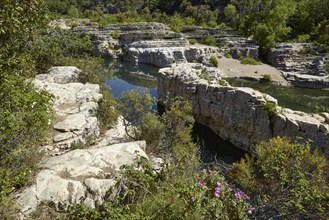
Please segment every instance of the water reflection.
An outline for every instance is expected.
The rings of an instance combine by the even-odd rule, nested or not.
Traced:
[[[252,81],[241,79],[228,78],[224,80],[227,80],[232,86],[241,87],[250,87],[255,89],[261,92],[266,93],[272,96],[277,99],[280,106],[288,108],[299,111],[307,112],[309,113],[314,112],[329,111],[329,91],[322,89],[312,89],[296,87],[288,87],[280,86],[269,83],[261,83],[257,81]]]

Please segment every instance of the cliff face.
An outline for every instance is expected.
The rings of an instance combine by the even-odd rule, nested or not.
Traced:
[[[281,43],[271,50],[271,51],[268,55],[268,59],[271,64],[282,71],[283,76],[295,86],[315,88],[329,88],[329,53],[325,50],[323,44],[322,46],[305,43]],[[326,67],[327,64],[328,70]]]
[[[206,68],[195,64],[182,64],[169,68],[160,69],[159,74],[158,93],[160,100],[165,100],[179,96],[191,102],[196,120],[200,123],[209,127],[223,139],[229,141],[238,147],[248,151],[252,151],[254,146],[261,141],[265,141],[276,136],[287,136],[294,140],[301,136],[305,140],[310,139],[314,141],[312,145],[317,147],[320,152],[329,157],[329,119],[319,115],[311,115],[301,112],[297,112],[277,106],[277,100],[272,97],[249,88],[235,88],[228,86],[222,86],[217,84],[215,80],[211,81],[200,78],[200,69]],[[212,80],[214,77],[209,76]]]
[[[95,55],[115,57],[121,56],[124,60],[136,62],[152,64],[161,67],[168,67],[173,64],[191,62],[195,62],[206,63],[206,57],[212,53],[222,52],[229,53],[235,58],[240,56],[258,58],[258,46],[252,41],[242,37],[238,37],[236,33],[230,30],[206,28],[194,27],[186,27],[181,34],[171,31],[169,27],[163,24],[153,22],[149,23],[140,22],[142,23],[123,24],[109,25],[105,27],[79,26],[73,29],[77,33],[86,33],[92,36],[95,46]],[[187,40],[191,38],[200,40],[208,34],[215,36],[220,48],[203,45],[191,46]]]
[[[202,42],[202,38],[208,34],[215,37],[217,43],[219,47],[220,52],[226,53],[230,54],[233,58],[237,59],[241,57],[250,57],[258,60],[259,54],[259,47],[254,41],[244,37],[239,36],[235,31],[230,29],[216,28],[201,27],[193,26],[189,26],[183,28],[182,32],[186,38],[191,39],[196,39]]]

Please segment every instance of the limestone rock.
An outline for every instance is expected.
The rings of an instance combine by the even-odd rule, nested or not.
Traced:
[[[321,51],[321,45],[316,45],[308,43],[281,43],[276,45],[276,47],[272,49],[268,55],[268,59],[271,64],[282,71],[282,75],[292,84],[296,86],[302,87],[315,88],[329,88],[329,79],[327,71],[326,73],[325,65],[329,63],[329,53]]]
[[[54,129],[58,131],[53,139],[54,143],[52,148],[44,148],[49,150],[50,154],[54,153],[58,154],[58,151],[69,149],[72,145],[83,144],[87,143],[87,139],[95,139],[99,136],[100,132],[97,118],[95,117],[95,111],[97,107],[97,101],[102,98],[100,91],[99,85],[95,84],[85,84],[74,82],[78,79],[78,75],[81,71],[75,67],[54,67],[50,69],[48,74],[38,75],[34,81],[37,88],[45,89],[51,93],[56,97],[54,101],[54,108],[56,115],[57,121],[54,126]]]
[[[72,115],[69,115],[66,117],[64,121],[58,122],[58,123],[54,125],[54,129],[58,130],[59,131],[70,131],[79,130],[83,128],[86,123],[85,115],[81,114],[76,114]]]
[[[229,86],[223,86],[202,80],[198,74],[199,69],[210,68],[193,64],[178,64],[170,68],[162,68],[159,72],[158,90],[159,100],[166,100],[178,96],[182,96],[185,100],[189,100],[192,105],[192,112],[198,122],[209,127],[222,138],[245,150],[251,151],[256,144],[262,141],[266,141],[275,136],[286,136],[294,140],[301,136],[306,141],[309,139],[313,140],[312,147],[317,147],[320,152],[329,158],[329,144],[328,123],[324,120],[326,113],[321,117],[312,115],[283,108],[277,106],[277,100],[272,97],[249,88],[233,88]],[[265,102],[270,102],[276,105],[276,114],[272,115],[264,108]]]
[[[118,144],[106,146],[98,146],[88,149],[71,151],[60,156],[47,158],[41,163],[41,171],[37,174],[35,184],[26,189],[16,197],[22,216],[26,215],[34,211],[41,202],[50,202],[54,204],[57,210],[66,210],[70,205],[86,203],[93,207],[95,203],[100,204],[104,201],[104,197],[111,186],[116,183],[115,177],[122,165],[132,164],[137,155],[148,158],[144,151],[141,149],[145,147],[145,141],[134,142]]]
[[[48,70],[48,74],[43,74],[37,75],[37,77],[36,78],[45,82],[53,83],[64,84],[72,82],[77,82],[78,80],[78,75],[82,72],[77,67],[71,66],[59,66],[57,67],[53,67]]]

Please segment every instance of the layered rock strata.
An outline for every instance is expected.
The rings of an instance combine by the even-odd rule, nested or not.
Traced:
[[[69,206],[77,204],[84,204],[92,208],[103,203],[110,188],[115,185],[120,178],[120,167],[123,165],[128,165],[133,163],[135,158],[141,156],[149,159],[145,152],[146,145],[145,141],[127,142],[124,129],[121,117],[115,127],[105,132],[101,139],[97,139],[99,135],[98,121],[94,114],[97,107],[97,102],[102,96],[99,92],[99,86],[94,84],[85,84],[77,83],[78,76],[81,71],[75,67],[54,67],[50,69],[48,74],[38,75],[34,82],[36,87],[45,89],[55,95],[54,106],[56,117],[54,125],[54,131],[49,145],[44,148],[48,153],[39,165],[40,172],[35,174],[35,180],[32,185],[15,196],[20,210],[19,216],[22,220],[35,210],[41,202],[54,204],[58,211],[66,210]],[[157,170],[159,158],[151,158],[151,162]],[[94,138],[95,142],[93,146],[89,146],[87,142],[90,137]],[[72,149],[78,142],[83,149]],[[87,147],[82,145],[87,143]]]
[[[202,72],[206,75],[209,69],[199,64],[182,64],[167,68],[163,68],[159,71],[158,94],[160,100],[167,100],[177,96],[181,96],[192,104],[193,112],[197,121],[202,124],[206,125],[222,138],[247,151],[253,151],[253,147],[259,142],[268,140],[273,137],[278,136],[286,136],[294,140],[301,136],[305,140],[312,139],[312,146],[316,146],[321,153],[329,157],[329,120],[324,116],[308,114],[301,112],[297,112],[277,106],[277,100],[270,96],[259,92],[250,88],[236,88],[229,86],[220,86],[226,84],[223,80],[219,80],[218,74],[211,74],[207,77],[200,75],[203,69],[207,70]]]
[[[217,43],[221,52],[226,53],[232,55],[233,58],[237,59],[241,57],[249,57],[253,58],[258,59],[259,55],[259,47],[254,41],[244,37],[239,36],[234,30],[221,28],[197,27],[199,26],[187,26],[182,29],[182,32],[186,38],[191,39],[196,39],[201,42],[204,37],[208,34],[216,38]]]
[[[268,55],[268,59],[271,64],[275,67],[281,70],[284,77],[294,85],[296,86],[314,88],[329,88],[329,53],[325,51],[324,45],[315,45],[307,43],[279,43],[276,47],[272,49]]]
[[[77,33],[85,33],[91,36],[95,44],[95,54],[103,56],[111,56],[115,58],[119,56],[124,60],[139,63],[146,63],[158,66],[159,67],[167,67],[177,63],[196,62],[207,63],[208,55],[219,52],[218,48],[207,46],[189,46],[189,44],[182,34],[171,31],[169,27],[163,24],[153,22],[147,23],[139,23],[111,25],[104,27],[80,26],[73,29]]]
[[[35,183],[17,196],[17,201],[20,206],[21,217],[25,216],[36,210],[37,206],[42,202],[53,203],[58,211],[66,210],[70,206],[76,204],[85,204],[92,208],[103,203],[109,189],[116,184],[119,176],[120,167],[123,165],[131,164],[138,155],[148,158],[142,149],[145,149],[145,141],[137,142],[123,143],[105,146],[95,146],[89,149],[80,149],[68,152],[62,155],[45,159],[40,166],[41,171],[36,176]]]
[[[95,113],[97,106],[97,101],[102,98],[100,91],[99,85],[95,84],[84,84],[77,82],[78,76],[81,71],[75,67],[52,67],[47,74],[39,74],[34,81],[35,86],[41,89],[45,89],[54,95],[54,109],[56,121],[53,126],[54,130],[54,136],[49,145],[45,147],[48,152],[55,153],[71,148],[73,146],[82,145],[89,141],[96,139],[99,136],[100,132],[97,118],[95,117]]]

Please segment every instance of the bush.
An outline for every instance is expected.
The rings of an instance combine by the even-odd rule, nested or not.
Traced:
[[[328,165],[325,158],[321,156],[315,151],[311,153],[309,144],[300,144],[292,143],[288,139],[277,137],[268,142],[263,142],[257,145],[255,149],[255,156],[249,156],[238,163],[233,164],[235,168],[231,175],[242,187],[251,192],[255,199],[257,199],[257,212],[261,214],[260,218],[267,218],[274,215],[284,218],[293,219],[325,219],[329,216],[328,209],[329,200],[328,187]]]
[[[267,82],[273,81],[272,80],[272,76],[268,74],[264,74],[261,80]]]
[[[190,39],[189,42],[190,45],[195,45],[197,42],[197,40],[195,39]]]
[[[215,56],[211,56],[210,59],[210,61],[214,67],[218,67],[218,61],[216,57]]]
[[[242,58],[241,60],[240,58],[240,63],[246,65],[258,65],[262,64],[261,62],[256,60],[257,59],[251,58]]]
[[[217,47],[217,42],[215,37],[210,35],[209,33],[203,37],[202,42],[204,44],[212,46]]]
[[[108,87],[104,86],[101,87],[101,92],[103,96],[103,98],[98,101],[98,107],[96,112],[96,116],[100,122],[100,126],[101,132],[103,132],[108,129],[109,129],[116,123],[119,116],[119,113],[115,110],[116,102],[113,97],[110,93]]]
[[[51,67],[57,65],[64,65],[68,59],[74,59],[78,60],[90,56],[94,48],[94,46],[88,35],[83,34],[79,35],[67,30],[52,30],[52,33],[49,35],[44,35],[39,37],[33,45],[32,52],[33,56],[36,61],[36,67],[39,73],[44,73]],[[73,65],[76,66],[74,60]]]
[[[276,106],[274,103],[267,101],[266,102],[264,106],[264,108],[267,112],[268,111],[270,117],[277,115]]]
[[[114,31],[110,33],[110,36],[114,39],[119,39],[120,36],[118,32],[116,31]]]

